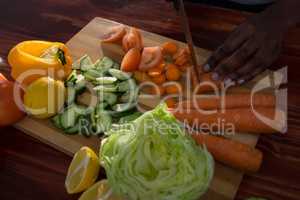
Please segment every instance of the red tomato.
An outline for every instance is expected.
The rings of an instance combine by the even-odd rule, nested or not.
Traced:
[[[136,48],[140,50],[143,48],[143,41],[139,30],[135,28],[130,28],[129,32],[123,37],[122,45],[125,52],[129,51],[132,48]]]
[[[137,70],[140,62],[141,56],[140,50],[136,48],[132,48],[127,52],[123,58],[121,65],[121,70],[127,72],[132,72]]]
[[[140,70],[142,71],[146,71],[159,65],[160,65],[163,59],[162,51],[160,47],[145,47],[143,50],[141,60],[139,67]]]
[[[10,81],[7,81],[5,77],[1,74],[0,75],[0,122],[0,126],[5,126],[10,125],[20,120],[21,119],[25,116],[23,112],[19,109],[15,102],[14,97],[14,83]],[[23,94],[22,92],[21,96],[21,98]]]
[[[102,35],[102,39],[101,41],[103,42],[112,43],[121,41],[126,33],[126,30],[124,25],[117,25],[119,26],[112,27],[110,31],[103,36]]]

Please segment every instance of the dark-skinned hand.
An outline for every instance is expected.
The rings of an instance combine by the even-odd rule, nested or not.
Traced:
[[[238,84],[242,84],[250,80],[270,66],[277,58],[281,50],[281,49],[285,28],[278,20],[263,14],[260,14],[253,17],[235,29],[224,43],[213,53],[204,66],[204,71],[208,72],[212,70],[212,78],[215,80],[224,80],[225,84],[231,83]]]

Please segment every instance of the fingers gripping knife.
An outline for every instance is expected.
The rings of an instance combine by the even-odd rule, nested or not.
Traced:
[[[202,73],[201,69],[198,64],[197,61],[194,46],[192,37],[191,33],[188,19],[186,14],[183,0],[173,0],[173,3],[174,7],[177,11],[179,13],[182,27],[189,50],[191,54],[191,58],[193,67],[192,70],[197,74],[198,80],[199,78],[199,77]],[[199,82],[199,80],[196,81]]]

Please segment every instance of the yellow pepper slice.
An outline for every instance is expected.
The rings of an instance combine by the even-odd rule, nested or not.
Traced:
[[[72,69],[72,60],[68,48],[63,44],[64,43],[33,40],[31,41],[25,41],[18,44],[10,51],[8,57],[8,61],[12,69],[11,76],[17,81],[22,84],[27,85],[40,77],[49,76],[55,79],[63,80],[69,75]]]

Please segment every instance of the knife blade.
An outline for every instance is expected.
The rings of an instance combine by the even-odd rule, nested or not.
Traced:
[[[197,62],[197,60],[195,52],[194,45],[188,19],[186,13],[183,0],[174,0],[173,2],[175,8],[179,14],[181,22],[181,24],[189,50],[191,54],[191,58],[193,67],[193,69],[197,74],[198,80],[199,78],[199,77],[202,73],[202,71],[199,66]],[[199,83],[199,80],[198,81]]]

